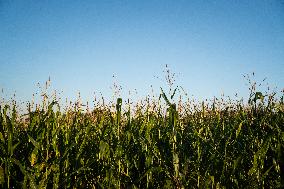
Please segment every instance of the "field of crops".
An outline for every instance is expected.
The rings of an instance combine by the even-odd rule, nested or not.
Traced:
[[[0,188],[7,188],[280,188],[284,186],[284,109],[283,94],[277,97],[273,94],[264,94],[252,89],[249,102],[219,99],[215,98],[211,101],[197,102],[190,100],[178,100],[174,96],[176,91],[166,95],[161,89],[161,95],[156,98],[149,97],[134,104],[119,98],[111,104],[105,104],[101,101],[97,101],[91,109],[78,103],[71,104],[63,109],[56,99],[44,97],[43,101],[37,105],[29,103],[27,115],[20,115],[16,102],[2,103],[0,117]]]

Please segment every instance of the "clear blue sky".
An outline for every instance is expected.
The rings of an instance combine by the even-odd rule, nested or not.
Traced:
[[[110,97],[114,74],[126,95],[128,90],[136,89],[142,96],[150,91],[150,85],[154,86],[158,92],[159,86],[163,86],[163,82],[154,76],[163,77],[163,70],[167,63],[172,71],[178,74],[177,83],[185,88],[188,93],[202,99],[223,93],[231,95],[237,92],[243,96],[247,94],[245,83],[242,74],[255,72],[258,79],[267,78],[272,87],[277,86],[279,90],[283,88],[284,78],[284,0],[229,1],[177,0],[170,1],[164,0],[98,1],[94,0],[74,1],[60,1],[0,0],[0,87],[8,93],[16,92],[18,98],[25,100],[30,99],[33,93],[37,91],[36,82],[44,83],[50,75],[53,89],[62,90],[65,97],[73,98],[80,90],[84,99],[90,99],[95,91]]]

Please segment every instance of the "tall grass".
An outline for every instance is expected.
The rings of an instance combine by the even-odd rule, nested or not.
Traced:
[[[274,93],[265,95],[257,91],[252,85],[249,103],[215,98],[212,103],[175,100],[176,90],[172,90],[167,95],[162,89],[159,98],[148,98],[131,106],[129,102],[119,98],[112,104],[96,103],[92,109],[87,111],[78,103],[73,104],[63,110],[56,100],[45,97],[42,103],[36,106],[28,105],[28,113],[24,115],[19,114],[16,102],[0,106],[0,186],[4,188],[280,188],[284,186],[284,107],[283,96],[277,99]]]

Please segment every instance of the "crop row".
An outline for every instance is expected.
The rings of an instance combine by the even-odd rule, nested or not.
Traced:
[[[60,106],[55,100],[33,109],[29,107],[28,115],[20,115],[17,110],[16,105],[5,105],[0,108],[0,185],[4,188],[280,188],[284,186],[284,108],[283,97],[277,100],[270,96],[265,97],[260,93],[256,92],[252,95],[249,103],[245,105],[240,102],[230,103],[221,106],[217,100],[210,104],[202,103],[191,106],[185,103],[173,104],[163,91],[157,102],[148,101],[135,107],[135,111],[129,107],[124,109],[123,101],[119,97],[114,104],[115,111],[109,107],[97,104],[92,110],[84,111],[78,105],[60,112]]]

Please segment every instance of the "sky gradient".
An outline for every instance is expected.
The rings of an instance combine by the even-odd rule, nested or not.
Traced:
[[[90,100],[93,96],[93,92],[101,92],[107,96],[111,96],[112,92],[111,87],[115,79],[122,87],[124,95],[136,88],[141,97],[150,91],[150,84],[159,92],[159,86],[164,86],[163,73],[166,64],[178,75],[176,83],[182,86],[189,94],[202,99],[220,95],[223,91],[227,95],[238,93],[242,96],[247,95],[247,87],[242,75],[255,72],[257,81],[267,77],[267,82],[273,87],[277,86],[279,90],[284,88],[284,1],[280,0],[232,1],[193,1],[183,0],[171,1],[163,0],[143,1],[139,0],[125,1],[60,1],[0,0],[0,88],[4,88],[5,94],[11,94],[15,91],[18,98],[24,100],[30,100],[33,93],[37,91],[36,82],[44,83],[50,76],[52,83],[52,89],[63,91],[63,96],[73,99],[80,90],[83,99]]]

